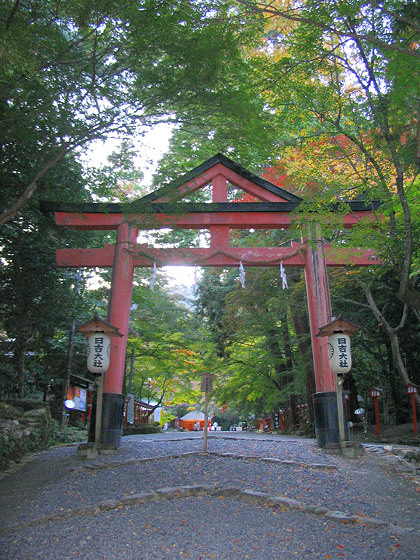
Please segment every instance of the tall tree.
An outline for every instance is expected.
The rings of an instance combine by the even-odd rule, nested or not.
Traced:
[[[278,269],[246,269],[246,284],[243,290],[240,285],[237,270],[225,271],[216,269],[209,272],[205,272],[199,284],[198,295],[198,311],[206,323],[216,345],[218,356],[214,360],[220,379],[216,396],[221,404],[228,402],[244,413],[263,414],[290,404],[294,410],[298,398],[306,401],[307,347],[303,353],[299,353],[297,341],[302,340],[294,330],[290,311],[294,306],[290,293],[295,290],[294,281],[290,282],[291,290],[283,291]],[[313,370],[308,373],[313,379]]]
[[[81,294],[84,282],[82,277],[77,290],[74,272],[57,269],[55,262],[55,249],[61,241],[80,244],[86,243],[86,234],[69,230],[60,232],[50,219],[39,211],[36,200],[31,200],[20,214],[19,220],[7,222],[0,230],[0,329],[3,335],[0,351],[4,356],[3,364],[9,372],[1,371],[2,386],[8,386],[6,393],[19,393],[22,397],[27,389],[45,392],[45,388],[52,380],[52,386],[62,378],[62,373],[65,368],[65,359],[68,330],[76,317],[83,317],[83,305]],[[61,195],[65,198],[68,194],[67,185],[71,185],[71,193],[83,200],[86,196],[81,168],[74,158],[66,156],[40,184],[41,192],[46,195],[55,189],[57,183],[61,185]],[[25,174],[28,164],[27,153],[23,149],[20,155],[21,173]],[[56,359],[47,364],[51,355],[56,353],[56,347],[64,348],[61,362]],[[0,182],[5,179],[7,161],[0,165]]]
[[[10,174],[1,186],[0,225],[10,221],[31,197],[44,176],[67,153],[81,149],[94,139],[102,139],[115,135],[132,135],[157,122],[182,120],[187,107],[191,108],[204,98],[214,105],[222,96],[223,86],[236,62],[242,22],[231,16],[223,1],[202,1],[163,2],[144,0],[93,2],[87,0],[62,2],[55,0],[26,2],[2,0],[0,6],[0,135],[2,139],[1,159],[9,163]],[[31,152],[31,166],[19,173],[18,153],[23,148]]]
[[[352,183],[343,184],[350,174],[336,174],[335,184],[342,178],[341,190],[327,193],[334,198],[349,194],[350,187],[352,198],[381,199],[386,206],[388,240],[381,254],[399,276],[398,298],[415,310],[420,310],[420,299],[411,275],[415,241],[413,233],[413,218],[408,196],[418,172],[418,117],[419,65],[416,44],[418,29],[415,3],[395,1],[380,3],[357,1],[344,3],[335,1],[317,2],[308,1],[287,11],[282,3],[256,2],[254,7],[266,16],[269,33],[266,44],[266,54],[258,57],[262,80],[254,82],[265,87],[267,102],[277,112],[280,125],[284,123],[297,140],[323,136],[330,139],[342,135],[345,140],[330,155],[330,161],[345,160],[352,171]],[[293,121],[294,130],[289,129]]]
[[[300,3],[242,0],[244,15],[265,22],[259,49],[245,49],[243,55],[248,68],[247,79],[241,81],[256,98],[258,107],[263,107],[261,114],[270,124],[271,148],[266,142],[247,135],[247,128],[230,128],[231,145],[237,146],[236,136],[241,136],[241,146],[248,145],[242,152],[241,163],[254,169],[256,150],[266,165],[277,158],[281,174],[289,177],[286,188],[292,188],[312,204],[304,208],[319,211],[328,209],[328,205],[349,199],[380,200],[382,204],[375,223],[364,222],[354,229],[352,239],[340,225],[339,214],[333,222],[326,220],[325,237],[342,245],[372,247],[397,280],[395,296],[403,303],[398,316],[381,307],[373,295],[381,278],[372,270],[370,275],[357,278],[372,313],[388,334],[396,367],[405,384],[409,377],[399,349],[399,336],[411,312],[419,319],[420,299],[418,288],[418,202],[419,137],[418,112],[419,71],[418,34],[418,7],[414,2],[394,0],[379,3],[360,0],[345,2],[330,0],[323,2],[309,0]],[[225,123],[220,123],[220,129],[226,132]],[[187,146],[184,129],[183,143]]]

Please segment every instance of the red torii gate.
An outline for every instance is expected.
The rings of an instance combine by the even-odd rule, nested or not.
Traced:
[[[103,417],[101,443],[120,445],[124,404],[122,392],[134,268],[171,265],[191,265],[221,267],[237,267],[241,261],[244,266],[277,266],[282,261],[284,266],[302,266],[305,270],[316,387],[314,398],[315,423],[318,445],[322,448],[326,443],[339,441],[336,405],[335,379],[330,369],[326,337],[315,337],[321,327],[330,322],[332,316],[327,273],[327,266],[339,266],[346,265],[369,266],[378,262],[372,252],[352,249],[350,257],[344,248],[341,258],[326,245],[321,238],[319,226],[312,227],[303,243],[292,243],[290,247],[230,247],[229,240],[229,229],[280,229],[289,227],[292,219],[291,213],[298,207],[302,199],[267,181],[250,173],[219,153],[178,180],[129,204],[80,203],[44,203],[44,209],[54,212],[57,225],[84,230],[117,230],[116,244],[94,249],[57,249],[57,262],[59,267],[112,267],[112,277],[107,320],[123,334],[122,338],[112,339],[110,365],[104,380]],[[139,230],[167,228],[208,229],[210,233],[210,248],[153,248],[136,242]],[[350,228],[372,212],[372,207],[368,208],[362,202],[348,202],[349,212],[344,216],[343,227]],[[211,185],[212,189],[212,203],[198,203],[181,201],[194,192]],[[252,202],[228,202],[229,185],[248,193],[258,201]],[[305,243],[311,237],[311,244]]]

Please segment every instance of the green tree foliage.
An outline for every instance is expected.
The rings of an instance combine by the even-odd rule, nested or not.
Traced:
[[[185,127],[172,140],[178,151],[178,160],[189,159],[196,153],[218,146],[227,153],[238,153],[241,145],[240,163],[258,172],[254,155],[258,153],[260,165],[276,162],[277,174],[272,172],[270,179],[296,192],[308,202],[302,209],[326,213],[329,204],[349,199],[381,200],[382,204],[374,224],[363,220],[351,235],[340,226],[340,212],[333,221],[323,219],[325,238],[339,246],[372,247],[390,274],[383,276],[379,268],[369,270],[369,274],[353,276],[361,303],[368,304],[376,322],[381,325],[389,338],[394,362],[403,384],[411,381],[399,347],[406,322],[419,317],[418,270],[418,93],[419,89],[418,6],[415,2],[395,0],[379,3],[367,1],[308,1],[296,4],[281,0],[274,2],[240,0],[244,16],[262,22],[259,48],[243,49],[244,68],[240,81],[257,101],[255,106],[264,110],[260,114],[269,125],[269,134],[264,138],[248,135],[247,123],[230,128],[229,121],[221,122],[217,128],[230,138],[230,143],[222,143],[216,131],[206,140],[204,127],[201,135],[195,130],[188,141]],[[385,289],[384,281],[395,290],[392,296],[404,305],[383,307],[374,295]],[[203,146],[196,147],[198,137]]]
[[[238,285],[238,273],[234,270],[227,272],[223,272],[218,269],[204,269],[202,278],[199,283],[196,305],[197,312],[200,319],[205,321],[208,327],[216,351],[216,355],[220,358],[225,356],[226,346],[229,342],[231,333],[228,330],[224,322],[226,311],[226,300],[227,294],[237,289]]]
[[[3,379],[13,379],[18,391],[29,382],[44,392],[55,369],[59,380],[65,365],[55,367],[66,346],[64,334],[76,316],[88,315],[94,305],[105,308],[106,290],[96,292],[81,310],[73,276],[55,269],[53,249],[59,245],[76,246],[102,244],[106,236],[59,230],[38,210],[38,199],[85,201],[101,199],[128,200],[135,196],[141,179],[132,166],[132,148],[127,142],[104,170],[85,172],[76,157],[94,139],[138,134],[154,123],[164,121],[177,125],[169,154],[162,160],[155,184],[177,177],[220,150],[256,173],[277,163],[277,176],[287,174],[288,186],[309,199],[316,210],[346,198],[382,199],[383,207],[374,228],[363,222],[350,239],[337,220],[324,231],[325,237],[341,246],[358,244],[372,247],[384,259],[384,267],[350,275],[350,284],[334,278],[360,310],[353,322],[364,324],[369,306],[372,331],[380,334],[359,356],[371,379],[377,361],[392,385],[396,367],[402,379],[392,390],[398,397],[402,381],[417,379],[410,360],[417,360],[414,322],[418,315],[418,85],[418,6],[412,1],[390,0],[380,3],[359,0],[314,2],[200,1],[73,2],[1,0],[0,4],[0,240],[1,253],[0,334],[6,345]],[[290,301],[278,308],[283,294],[271,292],[268,271],[249,272],[259,291],[240,290],[234,272],[204,276],[198,305],[212,336],[207,339],[192,336],[187,313],[177,325],[177,308],[157,298],[151,309],[145,296],[133,321],[140,336],[132,339],[140,393],[143,379],[153,378],[159,393],[182,391],[189,374],[186,359],[191,351],[198,370],[211,364],[226,377],[231,397],[244,405],[252,401],[257,411],[267,410],[286,395],[303,395],[309,375],[305,353],[306,332],[299,319],[306,311],[295,312],[303,284],[298,277]],[[175,240],[179,246],[197,242],[197,237],[177,233],[158,237],[163,244]],[[246,379],[242,394],[238,383]],[[166,327],[158,327],[158,316]]]
[[[269,17],[270,36],[266,45],[267,55],[258,58],[263,78],[269,92],[267,100],[272,108],[278,113],[280,126],[284,123],[297,139],[344,137],[343,145],[330,149],[330,165],[341,159],[346,165],[349,172],[338,169],[334,176],[331,167],[329,176],[337,185],[333,196],[382,200],[385,205],[383,210],[388,217],[386,241],[380,254],[396,272],[400,280],[397,296],[415,310],[419,308],[418,294],[410,277],[413,255],[418,248],[413,235],[412,211],[407,196],[418,171],[417,120],[415,116],[418,110],[419,70],[416,42],[418,31],[415,3],[395,1],[379,4],[368,2],[312,2],[308,1],[291,12],[295,18],[285,27],[284,6],[280,3],[271,5],[259,3],[262,12]],[[314,166],[308,165],[304,184],[317,179],[312,176]],[[294,119],[294,130],[287,125],[290,117]],[[317,196],[324,194],[318,190]]]
[[[205,153],[209,146],[236,153],[241,145],[240,160],[246,167],[258,170],[254,157],[258,153],[259,165],[278,159],[282,174],[287,173],[296,180],[290,182],[307,198],[313,186],[313,195],[325,204],[345,198],[372,200],[379,199],[384,203],[381,211],[388,219],[378,224],[377,233],[382,232],[380,253],[390,267],[394,268],[401,281],[395,295],[417,312],[420,307],[414,274],[418,251],[415,221],[418,217],[409,194],[419,186],[414,181],[418,171],[418,95],[419,87],[417,7],[414,2],[391,1],[379,4],[367,1],[339,2],[333,0],[319,3],[310,1],[291,6],[288,2],[257,2],[243,0],[240,4],[244,7],[244,16],[263,20],[265,24],[258,49],[249,48],[243,51],[244,73],[238,78],[256,100],[260,116],[269,124],[270,134],[264,135],[248,134],[248,119],[229,127],[229,121],[220,121],[214,131],[205,138],[206,128],[192,130],[189,143],[186,129],[182,130],[173,145],[189,160],[196,152]],[[231,143],[221,143],[217,131],[227,131]],[[369,227],[373,245],[376,233]],[[366,227],[359,237],[366,236]]]
[[[237,270],[223,271],[216,269],[204,273],[199,285],[197,304],[197,311],[206,324],[212,336],[215,349],[213,361],[213,371],[217,371],[218,384],[215,396],[219,405],[228,403],[230,408],[240,411],[242,416],[265,414],[289,405],[295,410],[297,400],[307,402],[308,398],[306,388],[307,376],[313,378],[313,372],[308,363],[308,351],[309,336],[295,330],[292,313],[305,313],[290,296],[292,292],[301,292],[300,276],[298,269],[290,275],[290,290],[283,290],[278,268],[265,269],[246,269],[246,284],[243,290],[240,285]],[[302,302],[302,293],[299,297]]]
[[[11,220],[33,194],[41,179],[67,153],[84,147],[94,139],[103,139],[112,135],[132,135],[144,131],[147,126],[160,121],[182,121],[186,108],[205,104],[217,105],[223,95],[225,82],[238,58],[239,30],[248,35],[242,24],[225,9],[224,2],[155,2],[151,1],[61,2],[55,0],[26,2],[2,0],[0,12],[0,134],[3,146],[1,159],[6,161],[10,169],[7,181],[2,184],[0,204],[2,210],[0,225]],[[23,170],[19,164],[20,150],[26,151],[30,162]]]
[[[141,178],[132,165],[132,147],[128,141],[123,142],[120,153],[111,155],[110,165],[98,170],[86,170],[81,167],[78,157],[92,140],[114,137],[124,138],[143,133],[151,125],[159,121],[181,122],[185,115],[185,106],[200,105],[203,97],[215,105],[221,100],[223,86],[232,66],[238,63],[238,33],[244,26],[227,12],[223,2],[152,2],[148,1],[60,2],[53,0],[27,2],[3,0],[0,4],[0,209],[2,274],[0,332],[7,345],[7,370],[12,369],[17,378],[18,390],[22,392],[28,378],[36,378],[34,360],[28,361],[28,356],[37,354],[37,372],[47,367],[48,345],[65,350],[65,342],[56,343],[78,316],[74,293],[74,279],[54,267],[54,249],[60,246],[76,247],[102,245],[105,239],[112,243],[113,235],[57,230],[52,221],[38,212],[38,202],[43,199],[60,201],[129,200],[135,197]],[[80,320],[87,319],[94,306],[104,312],[103,293],[97,292],[98,302],[88,301]],[[56,378],[61,379],[66,366],[56,362]],[[45,379],[54,371],[54,360],[50,360]],[[105,286],[110,276],[104,272]],[[209,64],[202,64],[204,53]]]
[[[133,307],[130,320],[131,332],[127,351],[126,388],[147,402],[153,401],[155,405],[168,401],[172,405],[184,403],[194,403],[200,398],[199,387],[200,374],[203,370],[203,335],[186,304],[165,287],[165,278],[160,276],[152,292],[144,279],[139,281],[133,292]],[[132,380],[130,390],[130,376]]]
[[[334,269],[330,274],[330,284],[333,308],[337,314],[345,317],[359,326],[359,330],[352,339],[352,356],[353,364],[351,375],[346,376],[347,388],[355,391],[364,398],[363,406],[371,410],[373,422],[373,403],[369,393],[372,386],[383,388],[381,406],[386,411],[390,420],[399,423],[410,421],[410,415],[406,384],[399,374],[394,358],[390,339],[383,325],[376,320],[362,294],[357,294],[354,288],[354,276],[361,274],[367,277],[371,272],[358,272],[348,269]],[[419,325],[414,315],[409,314],[399,337],[399,344],[401,357],[406,367],[409,380],[419,385],[420,379],[417,365],[420,359],[418,346],[419,332]],[[381,282],[376,284],[373,295],[382,309],[386,310],[389,315],[401,316],[403,304],[393,296],[398,280],[386,268],[377,275],[382,277]],[[357,401],[352,400],[352,411],[359,407]]]
[[[64,376],[68,331],[73,320],[83,315],[84,305],[80,296],[85,281],[80,281],[80,290],[75,290],[76,280],[73,271],[58,271],[55,262],[55,250],[63,241],[83,245],[86,241],[86,234],[72,231],[59,231],[50,218],[40,212],[36,200],[32,199],[21,213],[18,220],[9,222],[0,229],[0,322],[2,362],[2,388],[5,393],[16,393],[22,395],[28,390],[46,394],[48,386],[55,392]],[[72,185],[73,194],[78,193],[82,200],[85,195],[80,166],[71,157],[65,157],[42,182],[41,192],[47,195],[57,184],[61,185],[63,197],[66,193],[65,185]],[[7,161],[0,165],[0,182],[6,182],[8,176]],[[21,151],[22,174],[28,163],[25,159],[26,153]]]

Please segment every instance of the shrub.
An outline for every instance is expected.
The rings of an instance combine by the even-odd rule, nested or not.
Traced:
[[[124,426],[123,431],[123,435],[146,434],[159,433],[161,430],[159,425],[139,424],[141,425]]]
[[[0,469],[5,469],[12,462],[18,462],[26,454],[42,450],[52,445],[57,444],[75,443],[86,439],[86,431],[71,426],[61,427],[57,421],[52,419],[48,407],[44,402],[24,400],[16,402],[17,406],[13,406],[7,403],[0,402]]]

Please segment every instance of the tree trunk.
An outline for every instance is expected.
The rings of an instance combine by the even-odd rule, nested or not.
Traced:
[[[298,308],[292,300],[290,304],[290,309],[295,332],[297,337],[297,341],[298,347],[306,374],[305,384],[306,386],[307,400],[309,407],[310,419],[312,423],[314,419],[312,397],[316,391],[315,378],[313,366],[310,338],[310,332],[308,319]]]
[[[41,168],[33,179],[26,188],[20,197],[11,207],[0,214],[0,226],[4,225],[13,219],[32,196],[36,189],[39,181],[44,175],[62,159],[67,150],[68,146],[64,145],[55,156],[41,166]]]
[[[24,374],[25,358],[27,344],[25,339],[23,335],[18,334],[15,341],[14,350],[14,359],[18,381],[18,392],[19,398],[24,398],[25,390]]]
[[[373,298],[370,288],[364,282],[359,282],[364,291],[371,310],[378,321],[384,328],[390,340],[393,362],[397,370],[400,374],[406,386],[411,382],[401,356],[399,341],[398,336],[398,332],[403,328],[407,314],[407,305],[405,305],[399,325],[397,327],[393,328],[378,308]],[[420,405],[420,394],[415,394],[415,399],[418,405]]]
[[[404,422],[404,415],[401,409],[401,396],[397,386],[396,379],[394,372],[395,369],[394,364],[392,352],[391,345],[389,341],[387,341],[386,344],[388,364],[388,367],[384,369],[386,373],[386,376],[389,382],[391,397],[392,402],[395,413],[395,420],[396,424],[400,424]]]
[[[292,350],[288,328],[287,315],[285,320],[281,322],[281,330],[282,336],[284,343],[284,366],[287,372],[288,371],[292,370],[293,365],[292,358]],[[292,393],[290,396],[289,404],[291,413],[291,422],[293,426],[297,427],[299,421],[297,407],[297,399],[296,394]],[[293,377],[290,373],[287,376],[287,380],[290,384],[293,380]]]

